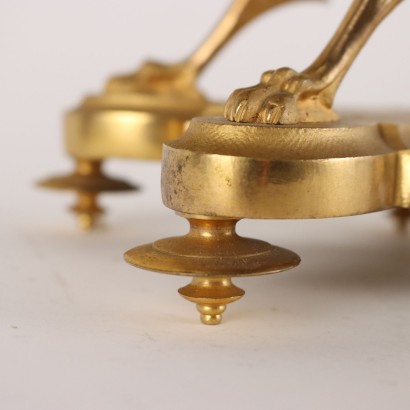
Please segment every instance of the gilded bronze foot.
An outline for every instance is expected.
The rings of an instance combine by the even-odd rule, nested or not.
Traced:
[[[297,266],[300,262],[299,256],[288,250],[274,246],[259,240],[241,237],[235,232],[235,227],[238,220],[234,219],[215,218],[202,216],[182,215],[190,222],[190,230],[187,235],[160,240],[150,244],[137,247],[125,252],[125,261],[137,267],[158,272],[193,277],[192,283],[178,290],[180,294],[186,299],[196,304],[202,323],[209,325],[220,324],[226,305],[241,298],[245,292],[232,283],[231,278],[262,275],[280,272]]]
[[[40,182],[39,186],[47,188],[63,190],[72,190],[77,192],[77,201],[70,209],[78,216],[80,227],[86,231],[91,230],[96,224],[100,215],[104,214],[104,210],[98,205],[98,195],[104,192],[112,192],[133,191],[138,189],[138,188],[124,181],[108,177],[102,171],[102,161],[89,160],[83,159],[76,159],[76,170],[70,175],[53,177]]]

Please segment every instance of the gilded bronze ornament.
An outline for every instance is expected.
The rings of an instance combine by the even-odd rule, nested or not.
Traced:
[[[210,62],[235,34],[255,18],[267,10],[295,0],[233,0],[229,8],[219,23],[202,44],[187,58],[176,64],[163,64],[155,62],[148,62],[132,74],[111,78],[101,95],[87,97],[76,109],[68,113],[65,118],[65,147],[68,154],[77,162],[102,163],[110,158],[123,158],[160,160],[162,155],[162,144],[178,138],[186,128],[191,118],[197,116],[222,115],[224,104],[208,100],[199,89],[197,83],[198,77]],[[100,191],[93,187],[93,201],[83,201],[84,193],[82,183],[77,184],[72,180],[71,176],[64,176],[53,177],[39,183],[43,187],[74,190],[78,193],[79,202],[75,209],[80,208],[80,225],[89,229],[95,225],[95,217],[99,215],[98,194],[107,191],[103,185]],[[128,183],[124,190],[129,191],[133,187]],[[123,191],[118,185],[116,191]]]
[[[164,273],[194,276],[194,281],[180,291],[183,297],[197,304],[203,324],[219,324],[226,305],[244,294],[231,284],[231,278],[277,272],[297,266],[300,259],[293,252],[251,239],[238,237],[234,230],[235,222],[243,218],[271,219],[333,218],[397,208],[403,221],[407,218],[410,205],[410,121],[408,113],[337,114],[332,107],[337,88],[361,49],[382,20],[394,9],[400,0],[355,0],[330,43],[315,62],[299,75],[288,67],[263,74],[261,83],[253,87],[235,91],[226,104],[225,117],[195,118],[181,138],[164,145],[162,169],[162,196],[164,204],[191,221],[191,230],[187,236],[162,240],[130,250],[124,256],[128,262],[141,268]]]

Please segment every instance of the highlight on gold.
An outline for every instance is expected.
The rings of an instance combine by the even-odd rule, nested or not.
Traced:
[[[231,278],[279,272],[299,265],[299,257],[291,251],[259,241],[237,236],[233,227],[241,218],[262,219],[328,218],[361,214],[394,208],[401,227],[405,226],[409,216],[410,198],[410,121],[408,113],[388,112],[337,114],[332,107],[338,87],[358,54],[379,24],[400,1],[396,0],[355,0],[332,39],[316,61],[301,73],[285,68],[265,72],[259,85],[234,91],[225,106],[225,117],[195,118],[181,138],[164,144],[162,168],[162,197],[165,205],[190,221],[191,229],[187,236],[170,238],[134,248],[125,254],[125,259],[135,266],[153,271],[194,277],[192,283],[178,291],[182,296],[197,305],[203,324],[218,324],[228,303],[238,300],[245,293],[232,284]]]
[[[75,109],[66,114],[65,121],[65,150],[75,163],[97,163],[101,164],[111,158],[120,158],[160,160],[162,155],[162,144],[177,138],[182,134],[190,120],[196,116],[222,115],[224,106],[222,102],[211,101],[198,89],[197,80],[201,73],[236,33],[262,13],[275,7],[296,0],[234,0],[220,21],[206,39],[190,56],[175,64],[164,64],[156,62],[146,62],[136,72],[121,76],[116,76],[109,80],[102,94],[88,97]],[[118,192],[134,190],[131,184],[119,185],[109,190],[105,184],[94,184],[94,176],[90,174],[90,181],[86,182],[88,175],[83,173],[81,181],[70,173],[69,175],[55,176],[40,182],[41,187],[72,190],[77,193],[79,205],[74,208],[79,217],[80,226],[88,230],[95,226],[96,217],[102,213],[97,199],[101,193],[114,191]],[[86,184],[87,190],[83,191]]]

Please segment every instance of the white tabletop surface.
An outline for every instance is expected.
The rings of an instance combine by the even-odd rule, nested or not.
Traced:
[[[308,221],[242,221],[238,232],[295,250],[303,259],[300,267],[281,274],[235,281],[246,290],[245,298],[229,307],[220,326],[208,327],[200,324],[194,306],[177,295],[177,288],[188,283],[188,279],[146,272],[125,264],[121,254],[132,246],[186,232],[187,223],[162,206],[159,192],[160,163],[114,160],[109,163],[106,171],[142,185],[144,189],[138,194],[106,195],[101,199],[108,212],[102,227],[91,234],[80,233],[66,208],[73,200],[73,195],[38,190],[33,183],[41,177],[70,170],[71,164],[62,151],[61,116],[68,106],[76,104],[85,90],[98,90],[109,73],[132,66],[146,55],[174,55],[162,36],[145,52],[124,45],[121,35],[131,38],[141,27],[130,26],[136,2],[124,1],[123,8],[113,1],[57,2],[46,1],[2,0],[0,7],[0,49],[2,56],[0,105],[1,159],[0,300],[0,410],[120,410],[215,409],[344,410],[349,409],[406,410],[410,409],[410,233],[399,236],[389,212],[341,219]],[[359,79],[384,78],[390,67],[385,61],[382,71],[359,77],[366,64],[364,56],[341,101],[345,103],[358,102],[350,94],[357,91],[359,102],[370,106],[376,100],[391,106],[396,94],[399,104],[409,97],[409,85],[395,79],[380,92],[367,85],[370,95],[360,92]],[[182,16],[166,2],[153,1],[138,8],[137,21],[145,31],[153,27],[148,22],[155,18],[163,28],[174,11],[174,20]],[[298,11],[296,5],[282,15],[289,19],[293,12],[299,22],[316,13],[326,17],[326,6],[333,14],[329,24],[334,28],[341,15],[338,8],[315,4]],[[204,81],[204,86],[225,96],[235,85],[214,79],[229,75],[227,56]],[[197,19],[190,23],[205,32],[222,8],[219,2],[210,2],[210,12],[200,14],[191,2],[180,0]],[[243,63],[245,80],[237,85],[249,85],[274,60],[272,55],[253,64]],[[384,33],[394,33],[397,25],[407,30],[400,12],[384,27]],[[326,35],[307,30],[306,35],[321,37],[312,55],[323,45]],[[245,33],[227,53],[232,56],[246,40]],[[369,47],[368,61],[378,56],[377,41]],[[275,29],[265,16],[260,22],[263,29]],[[395,77],[404,78],[399,63]],[[408,59],[408,51],[401,49],[401,59]],[[249,30],[248,36],[260,36],[261,32]],[[188,45],[179,49],[176,57],[189,49]],[[168,36],[178,35],[177,25]],[[231,58],[235,65],[240,60],[239,55]],[[409,13],[409,4],[403,6],[403,13]],[[394,51],[384,46],[386,56]],[[235,71],[236,83],[242,73]],[[159,12],[159,2],[167,10]],[[130,24],[119,24],[128,17]]]

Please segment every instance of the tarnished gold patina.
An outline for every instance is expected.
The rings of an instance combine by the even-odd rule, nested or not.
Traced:
[[[165,145],[162,173],[162,192],[164,204],[171,209],[184,213],[223,217],[268,219],[325,218],[360,214],[382,210],[397,206],[408,207],[410,187],[401,175],[409,172],[406,160],[409,154],[410,142],[410,118],[394,119],[395,123],[386,118],[386,125],[363,115],[356,118],[352,114],[349,120],[327,123],[314,123],[286,126],[234,123],[222,118],[195,118],[183,137]],[[394,144],[401,144],[405,149],[397,151]]]
[[[101,95],[87,97],[78,108],[68,113],[65,122],[65,144],[68,154],[76,160],[101,161],[114,157],[160,160],[162,153],[162,144],[175,139],[182,134],[191,118],[195,116],[223,115],[223,104],[209,101],[198,88],[197,79],[203,70],[214,57],[239,30],[259,15],[269,9],[296,0],[234,0],[220,22],[204,42],[191,56],[176,64],[162,64],[154,62],[147,62],[134,73],[109,80],[105,90]],[[62,182],[58,188],[68,188],[64,177],[52,178],[52,184],[47,180],[41,185],[55,188],[57,180]],[[98,192],[94,192],[94,202],[88,213],[93,214]],[[70,183],[70,188],[78,192],[82,192],[80,187]]]
[[[189,300],[198,303],[203,323],[212,324],[219,323],[225,305],[240,297],[239,292],[230,289],[230,277],[279,271],[298,265],[299,259],[295,254],[266,244],[260,245],[273,257],[267,257],[259,248],[256,252],[250,239],[238,242],[232,232],[215,234],[221,224],[231,225],[240,218],[279,219],[327,218],[361,214],[393,208],[406,209],[398,212],[404,225],[410,205],[410,115],[375,113],[371,115],[346,114],[339,117],[332,111],[332,103],[338,86],[358,53],[382,19],[398,4],[400,0],[355,0],[335,36],[316,62],[300,75],[289,69],[281,69],[264,75],[260,85],[234,92],[226,106],[226,118],[195,118],[181,138],[165,144],[163,155],[162,180],[162,196],[164,204],[190,220],[203,221],[195,227],[195,231],[182,238],[172,238],[136,248],[126,253],[126,261],[142,268],[163,272],[200,277],[180,292]],[[206,238],[203,243],[196,240],[198,234]],[[232,299],[219,295],[225,291]]]
[[[296,254],[288,250],[274,246],[262,241],[239,236],[234,230],[238,219],[209,218],[190,215],[182,215],[190,221],[190,231],[186,236],[163,239],[148,245],[137,247],[126,252],[125,259],[131,264],[160,272],[194,277],[191,284],[179,290],[180,294],[188,300],[196,303],[203,323],[208,324],[219,324],[226,305],[239,299],[244,294],[243,290],[233,285],[230,278],[234,277],[253,276],[279,272],[289,269],[298,265],[300,260]]]
[[[256,249],[251,239],[239,240],[232,228],[240,218],[276,219],[326,218],[361,214],[397,207],[408,207],[410,186],[404,177],[410,173],[408,161],[410,153],[410,119],[396,115],[381,122],[370,117],[349,115],[349,120],[332,123],[316,123],[291,126],[233,123],[221,118],[195,118],[181,138],[165,145],[162,173],[162,197],[166,206],[180,213],[191,222],[191,231],[186,237],[165,239],[127,251],[125,258],[131,264],[153,271],[199,277],[189,288],[201,302],[206,293],[207,303],[199,303],[202,323],[219,324],[226,302],[219,294],[221,280],[229,281],[231,277],[277,272],[297,266],[299,258],[291,252],[257,241],[261,248]],[[215,307],[211,318],[204,319],[201,306]],[[228,230],[222,230],[220,226],[229,226]],[[206,287],[201,286],[202,280],[206,280]],[[216,278],[217,282],[211,282],[208,278]],[[192,301],[196,301],[186,296],[186,290],[183,296]],[[375,118],[383,118],[381,114]]]

